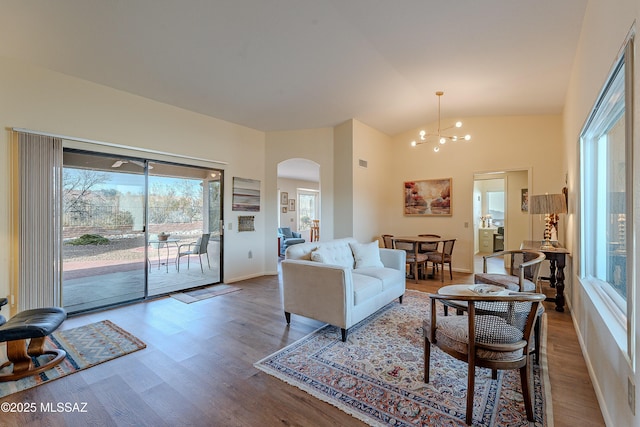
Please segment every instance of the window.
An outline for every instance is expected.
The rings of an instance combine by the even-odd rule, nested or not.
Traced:
[[[313,219],[318,219],[318,192],[316,191],[298,189],[298,231],[310,230]]]
[[[487,199],[487,210],[495,224],[503,224],[505,216],[504,211],[505,202],[504,199],[504,191],[489,191],[486,193]]]
[[[581,240],[580,267],[580,277],[583,282],[592,284],[609,304],[602,304],[598,307],[601,312],[606,310],[623,319],[629,336],[630,319],[632,314],[631,281],[634,264],[633,248],[630,229],[626,224],[627,218],[631,219],[633,173],[632,154],[632,128],[633,122],[632,75],[632,58],[633,40],[630,40],[614,69],[597,102],[581,135],[580,146],[581,190],[580,206],[581,212],[580,236]]]

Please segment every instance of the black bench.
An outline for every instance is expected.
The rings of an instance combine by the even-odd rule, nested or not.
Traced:
[[[0,365],[1,369],[13,364],[12,372],[0,374],[0,382],[12,381],[29,376],[35,375],[49,369],[62,361],[66,357],[66,353],[63,349],[44,350],[45,338],[58,328],[67,317],[65,309],[55,307],[24,310],[2,324],[5,318],[0,319],[0,342],[7,342],[7,361]],[[51,359],[40,366],[35,366],[31,357],[37,357],[43,355],[52,355]],[[4,305],[0,300],[0,306]],[[28,346],[26,340],[30,340]]]

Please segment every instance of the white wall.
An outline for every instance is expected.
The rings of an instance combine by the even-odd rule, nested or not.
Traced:
[[[584,19],[580,41],[576,54],[564,111],[564,149],[567,159],[569,200],[569,213],[567,217],[567,247],[575,254],[579,248],[579,213],[577,205],[577,194],[579,190],[578,146],[579,134],[620,52],[633,22],[639,18],[640,2],[636,0],[590,0]],[[611,426],[625,426],[640,425],[640,418],[632,413],[627,403],[627,382],[629,378],[637,386],[640,382],[640,376],[632,366],[638,363],[639,322],[637,312],[640,295],[637,291],[631,296],[636,312],[632,322],[635,333],[634,357],[629,361],[615,336],[624,333],[616,320],[602,315],[595,309],[604,303],[588,286],[582,286],[577,275],[578,261],[575,266],[572,272],[574,285],[568,289],[568,301],[585,357],[606,423]],[[635,119],[634,128],[634,160],[635,168],[634,183],[640,182],[640,150],[637,142],[640,135],[640,127]],[[635,74],[634,78],[635,118],[640,110],[640,72],[638,51],[636,47]],[[633,220],[636,248],[639,241],[639,212],[640,188],[634,187],[635,212]],[[634,289],[640,281],[640,271],[636,271]],[[640,411],[638,396],[636,391],[635,408]]]
[[[354,236],[353,220],[354,216],[353,204],[354,192],[353,161],[354,163],[354,143],[353,139],[354,129],[354,120],[349,120],[334,128],[334,150],[333,157],[335,185],[335,201],[333,216],[339,219],[335,224],[335,237],[338,238]]]
[[[233,124],[57,73],[34,67],[0,57],[0,121],[5,130],[0,136],[0,268],[0,296],[9,294],[11,275],[15,272],[12,248],[15,244],[11,236],[11,211],[16,202],[11,196],[10,128],[18,127],[154,150],[228,162],[227,166],[222,167],[225,171],[225,186],[224,209],[225,223],[237,223],[238,212],[231,212],[232,177],[237,176],[265,181],[265,133]],[[231,281],[262,274],[264,269],[265,245],[265,200],[263,197],[261,211],[256,214],[256,233],[239,233],[232,231],[225,235],[224,281]],[[247,252],[253,250],[253,259],[248,259]]]
[[[389,212],[381,208],[391,204],[394,198],[393,180],[389,179],[395,172],[391,170],[389,160],[393,153],[390,137],[360,122],[353,120],[353,156],[352,160],[353,176],[353,192],[352,196],[353,222],[353,237],[362,242],[369,242],[377,239],[383,234],[388,234],[379,227],[386,222],[385,217]],[[366,167],[360,166],[360,160],[366,161]]]
[[[566,166],[562,149],[562,118],[558,115],[534,116],[472,117],[461,119],[473,138],[468,142],[446,143],[438,153],[434,153],[430,144],[411,148],[410,141],[415,139],[419,128],[393,137],[393,154],[388,168],[393,172],[389,178],[390,185],[395,189],[388,204],[380,207],[388,212],[380,230],[397,235],[408,235],[422,233],[433,233],[457,239],[454,251],[453,268],[458,271],[473,272],[473,258],[475,247],[473,200],[474,174],[504,170],[531,170],[532,180],[530,191],[539,194],[560,192],[565,183]],[[445,178],[452,177],[452,215],[439,217],[402,216],[403,197],[402,189],[404,181]],[[542,226],[533,221],[532,230],[533,235],[542,234]],[[437,125],[432,124],[425,127],[430,130]]]

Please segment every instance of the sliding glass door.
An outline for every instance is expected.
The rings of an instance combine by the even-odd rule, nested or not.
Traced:
[[[149,256],[150,262],[148,280],[149,295],[157,295],[220,282],[220,189],[221,175],[219,171],[172,164],[152,162],[149,166],[148,192]]]
[[[140,161],[75,152],[65,151],[63,174],[63,306],[70,312],[79,312],[142,298],[145,296],[145,271],[146,267],[145,236],[145,163]]]
[[[71,313],[89,310],[220,282],[221,278],[221,207],[222,171],[189,166],[70,150],[64,150],[63,187],[63,306]]]

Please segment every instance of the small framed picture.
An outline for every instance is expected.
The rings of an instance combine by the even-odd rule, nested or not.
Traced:
[[[282,206],[288,206],[288,193],[286,192],[281,192],[280,195],[280,202]]]
[[[284,207],[284,205],[281,209],[281,213],[287,213],[287,207]]]
[[[524,188],[525,189],[521,189],[521,211],[526,212],[528,212],[528,189]]]
[[[296,204],[296,200],[294,199],[289,199],[289,205],[288,210],[292,212],[296,210],[295,206]]]

